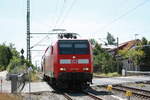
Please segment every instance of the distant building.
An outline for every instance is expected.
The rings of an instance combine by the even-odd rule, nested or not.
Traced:
[[[102,45],[101,47],[106,50],[108,51],[113,49],[117,47],[118,46],[112,45]]]
[[[141,42],[138,38],[137,40],[133,40],[122,43],[118,45],[118,48],[116,45],[116,47],[109,50],[108,51],[110,54],[115,55],[118,50],[122,50],[126,49],[129,50],[133,48],[140,42]]]
[[[135,71],[139,70],[139,67],[138,66],[134,66],[134,65],[130,59],[122,59],[122,57],[118,55],[116,55],[118,50],[125,50],[123,49],[129,50],[136,47],[136,45],[140,42],[142,42],[138,39],[136,40],[134,40],[128,41],[118,45],[119,46],[108,50],[109,53],[115,57],[117,58],[115,59],[121,60],[122,64],[123,62],[123,67],[121,67],[127,70],[137,70]]]

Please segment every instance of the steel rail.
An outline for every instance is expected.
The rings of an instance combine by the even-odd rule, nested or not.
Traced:
[[[150,95],[148,95],[140,93],[133,91],[132,90],[132,94],[138,96],[149,98],[150,98]],[[113,87],[112,89],[119,91],[126,92],[126,90],[121,88]]]
[[[83,91],[81,92],[89,96],[95,100],[104,100],[102,98],[98,97],[97,96],[93,94],[88,92]]]
[[[116,87],[119,87],[124,88],[137,91],[144,92],[149,94],[150,92],[149,90],[146,90],[137,88],[131,87],[120,85]]]
[[[63,96],[68,100],[74,100],[66,93],[62,93]]]

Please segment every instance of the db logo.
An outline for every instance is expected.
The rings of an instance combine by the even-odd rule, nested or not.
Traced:
[[[74,64],[78,63],[77,62],[77,60],[73,59],[72,62]]]

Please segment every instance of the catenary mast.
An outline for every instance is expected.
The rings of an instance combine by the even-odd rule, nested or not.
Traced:
[[[30,43],[30,0],[27,0],[27,60],[30,61],[31,61],[31,56]]]

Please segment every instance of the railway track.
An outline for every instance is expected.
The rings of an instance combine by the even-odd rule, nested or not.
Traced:
[[[81,93],[85,94],[86,95],[95,100],[104,100],[102,98],[95,96],[95,95],[88,92],[82,91]],[[66,93],[62,93],[63,96],[68,100],[74,100]]]
[[[143,84],[146,84],[150,85],[150,81],[146,81],[148,82],[143,82]]]
[[[150,94],[149,96],[150,90],[148,94],[148,91],[139,89],[132,88],[123,86],[118,86],[111,88],[118,91],[126,92],[128,90],[132,91],[132,93],[135,97],[136,96],[144,98],[150,99]]]
[[[148,90],[141,89],[137,88],[131,87],[120,85],[121,86],[116,86],[118,87],[127,89],[133,91],[137,92],[148,95],[150,94],[150,91]]]
[[[102,98],[98,97],[97,96],[93,94],[88,92],[83,91],[81,92],[87,95],[95,100],[104,100]]]
[[[97,78],[109,78],[111,77],[103,76],[97,76],[95,75],[92,77]]]
[[[62,93],[63,96],[68,100],[74,100],[66,93]]]

